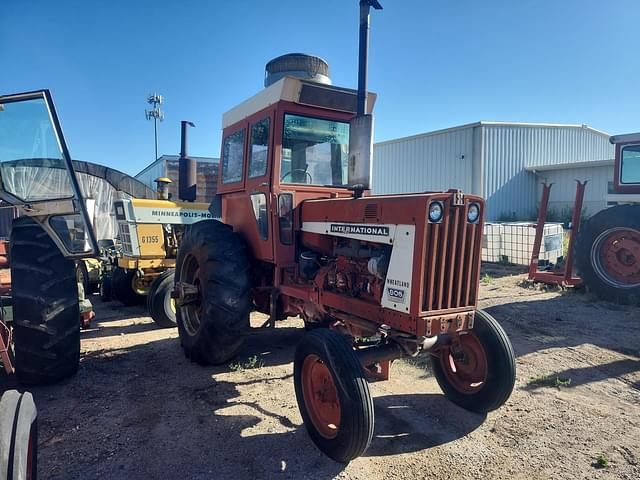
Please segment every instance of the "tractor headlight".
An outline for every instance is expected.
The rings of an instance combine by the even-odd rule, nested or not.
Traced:
[[[480,214],[480,208],[479,204],[475,203],[471,203],[468,208],[467,213],[467,219],[469,223],[475,223],[479,220]]]
[[[439,223],[442,219],[444,210],[442,201],[434,201],[429,205],[428,216],[430,222],[435,223]]]

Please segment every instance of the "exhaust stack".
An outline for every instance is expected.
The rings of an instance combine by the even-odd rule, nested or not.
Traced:
[[[179,163],[178,196],[181,201],[193,202],[196,200],[197,188],[197,165],[195,160],[188,157],[187,148],[187,131],[189,126],[195,127],[195,124],[189,121],[181,121],[181,145]]]

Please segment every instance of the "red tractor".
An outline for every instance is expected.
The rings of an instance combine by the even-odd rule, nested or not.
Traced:
[[[344,463],[362,454],[372,441],[375,414],[367,380],[388,379],[390,362],[404,356],[431,355],[434,373],[447,398],[470,411],[486,412],[499,408],[510,397],[515,381],[514,351],[502,327],[487,313],[477,309],[484,206],[483,198],[456,191],[378,196],[370,195],[373,93],[366,93],[366,65],[370,6],[380,7],[376,0],[360,0],[360,85],[357,91],[330,85],[327,64],[321,59],[300,54],[285,55],[268,63],[264,90],[224,114],[222,146],[217,195],[211,207],[214,218],[187,226],[177,257],[175,293],[180,342],[188,359],[201,364],[223,364],[239,352],[248,330],[251,310],[269,314],[269,323],[291,316],[302,316],[308,331],[297,346],[294,363],[295,390],[302,418],[313,441],[327,456]]]
[[[614,194],[608,196],[608,201],[616,204],[599,212],[581,225],[578,235],[576,246],[576,262],[582,279],[589,290],[601,298],[620,303],[640,306],[640,133],[612,136],[610,140],[615,145]]]

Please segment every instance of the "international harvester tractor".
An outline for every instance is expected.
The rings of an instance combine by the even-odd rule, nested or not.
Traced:
[[[343,463],[361,455],[371,443],[374,427],[374,409],[368,381],[388,378],[391,360],[430,354],[435,376],[448,399],[468,410],[484,413],[498,408],[509,398],[515,379],[514,351],[503,329],[489,314],[477,309],[484,206],[483,198],[457,191],[377,196],[370,195],[373,110],[375,95],[366,91],[366,67],[370,7],[380,8],[377,0],[361,0],[359,83],[357,91],[330,85],[327,65],[322,59],[299,54],[286,55],[268,62],[265,89],[224,114],[222,147],[217,195],[210,208],[215,218],[187,226],[177,256],[175,293],[180,342],[188,359],[201,364],[223,364],[239,352],[248,330],[251,310],[269,315],[269,323],[291,316],[302,316],[308,330],[297,346],[294,362],[294,380],[299,409],[311,439],[325,454]]]
[[[597,213],[581,225],[576,242],[576,262],[582,279],[589,290],[601,298],[621,303],[640,306],[640,133],[612,136],[609,140],[615,145],[614,194],[608,195],[607,200],[614,205]]]

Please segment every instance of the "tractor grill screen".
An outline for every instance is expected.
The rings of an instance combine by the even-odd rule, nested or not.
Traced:
[[[467,222],[467,210],[469,203],[465,202],[464,207],[452,207],[450,197],[444,203],[444,216],[441,223],[427,223],[426,242],[425,272],[422,311],[430,311],[475,306],[477,298],[477,291],[480,263],[480,253],[482,237],[482,222],[472,224]]]
[[[118,222],[119,235],[122,247],[122,252],[126,255],[133,255],[133,250],[131,238],[130,228],[128,222]]]

